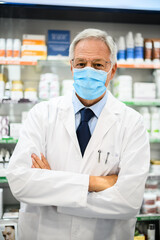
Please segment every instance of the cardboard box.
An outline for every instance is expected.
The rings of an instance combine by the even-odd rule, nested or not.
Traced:
[[[22,44],[25,45],[45,45],[45,35],[35,35],[29,34],[25,34],[24,33],[23,38]]]
[[[47,56],[47,49],[46,45],[23,45],[22,47],[21,56],[23,60],[26,59],[30,58],[28,59],[32,60],[37,60],[42,59],[40,60],[45,60]]]
[[[135,82],[134,85],[134,98],[143,99],[155,99],[156,97],[156,87],[155,83],[138,82],[137,82]]]
[[[64,30],[48,30],[48,40],[47,44],[48,50],[48,57],[50,58],[52,56],[67,56],[69,55],[70,37],[70,31]]]
[[[14,222],[14,220],[6,221],[3,220],[3,221],[4,222],[0,221],[0,239],[7,239],[7,236],[10,235],[10,239],[13,239],[18,240],[17,231],[17,223]]]

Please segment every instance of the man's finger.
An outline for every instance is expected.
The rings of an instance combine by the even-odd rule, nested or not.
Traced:
[[[50,166],[47,160],[44,156],[42,152],[41,154],[41,159],[45,165],[45,168],[49,170],[51,170]]]
[[[32,161],[34,168],[41,168],[37,162],[36,163],[35,159],[32,158]]]
[[[42,152],[41,155],[41,159],[44,164],[48,163],[46,159],[43,154]]]
[[[45,167],[45,165],[41,160],[36,154],[32,154],[31,158],[32,156],[32,160],[33,158],[39,166],[40,168],[44,169]],[[35,165],[35,164],[34,163],[34,165]]]

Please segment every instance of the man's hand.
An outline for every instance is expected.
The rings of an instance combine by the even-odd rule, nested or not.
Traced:
[[[92,192],[97,192],[102,191],[113,186],[116,182],[118,177],[117,175],[111,175],[109,176],[90,176],[89,179],[89,191]],[[33,154],[31,155],[32,159],[32,168],[46,169],[51,170],[50,166],[47,160],[41,152],[41,159],[35,154]]]
[[[41,159],[35,154],[34,153],[31,155],[32,161],[32,167],[30,168],[35,168],[46,169],[51,170],[50,165],[49,165],[47,160],[41,152]]]
[[[102,191],[113,186],[116,182],[118,177],[117,175],[112,175],[108,176],[90,176],[89,181],[89,192],[97,192]]]

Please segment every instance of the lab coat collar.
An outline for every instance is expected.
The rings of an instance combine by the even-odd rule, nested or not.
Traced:
[[[115,123],[116,122],[118,118],[117,117],[121,112],[124,106],[124,104],[115,99],[111,93],[109,91],[107,101],[99,117],[97,124],[90,140],[88,144],[83,157],[88,157],[97,145],[102,139],[103,137]],[[72,94],[70,94],[62,98],[62,100],[59,106],[60,116],[61,119],[67,131],[79,153],[81,156],[79,145],[76,134],[75,125],[75,118],[73,106],[72,101]]]
[[[114,113],[112,114],[116,113],[114,114],[118,113],[121,113],[122,109],[123,107],[124,109],[124,104],[118,100],[113,96],[109,90],[107,90],[108,92],[108,96],[107,101],[104,108],[107,108],[109,112]],[[59,105],[59,107],[61,110],[68,111],[71,107],[73,110],[72,97],[72,93],[67,94],[66,96],[62,97],[62,99]]]
[[[79,153],[80,154],[81,154],[79,145],[76,133],[75,124],[75,115],[73,106],[72,101],[72,94],[67,94],[66,96],[62,97],[62,99],[60,103],[58,109],[59,107],[59,112],[60,120],[61,120],[74,144],[76,148]]]

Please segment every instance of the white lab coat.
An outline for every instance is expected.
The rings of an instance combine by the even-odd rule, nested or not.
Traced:
[[[99,118],[95,129],[84,154],[82,158],[76,135],[75,126],[75,119],[71,96],[55,98],[47,102],[43,102],[36,105],[30,112],[21,132],[21,135],[10,162],[7,174],[8,181],[14,196],[23,203],[19,215],[19,240],[126,240],[133,240],[134,228],[136,217],[142,202],[144,187],[149,167],[150,154],[148,137],[144,127],[141,115],[117,100],[109,92],[107,102]],[[102,176],[118,173],[118,181],[113,187],[97,193],[88,193],[89,175]],[[32,163],[30,154],[34,153],[40,156],[40,151],[44,154],[48,161],[52,170],[38,169],[31,168]],[[100,162],[98,162],[99,150],[101,150]],[[107,153],[109,153],[107,164],[105,164]]]

